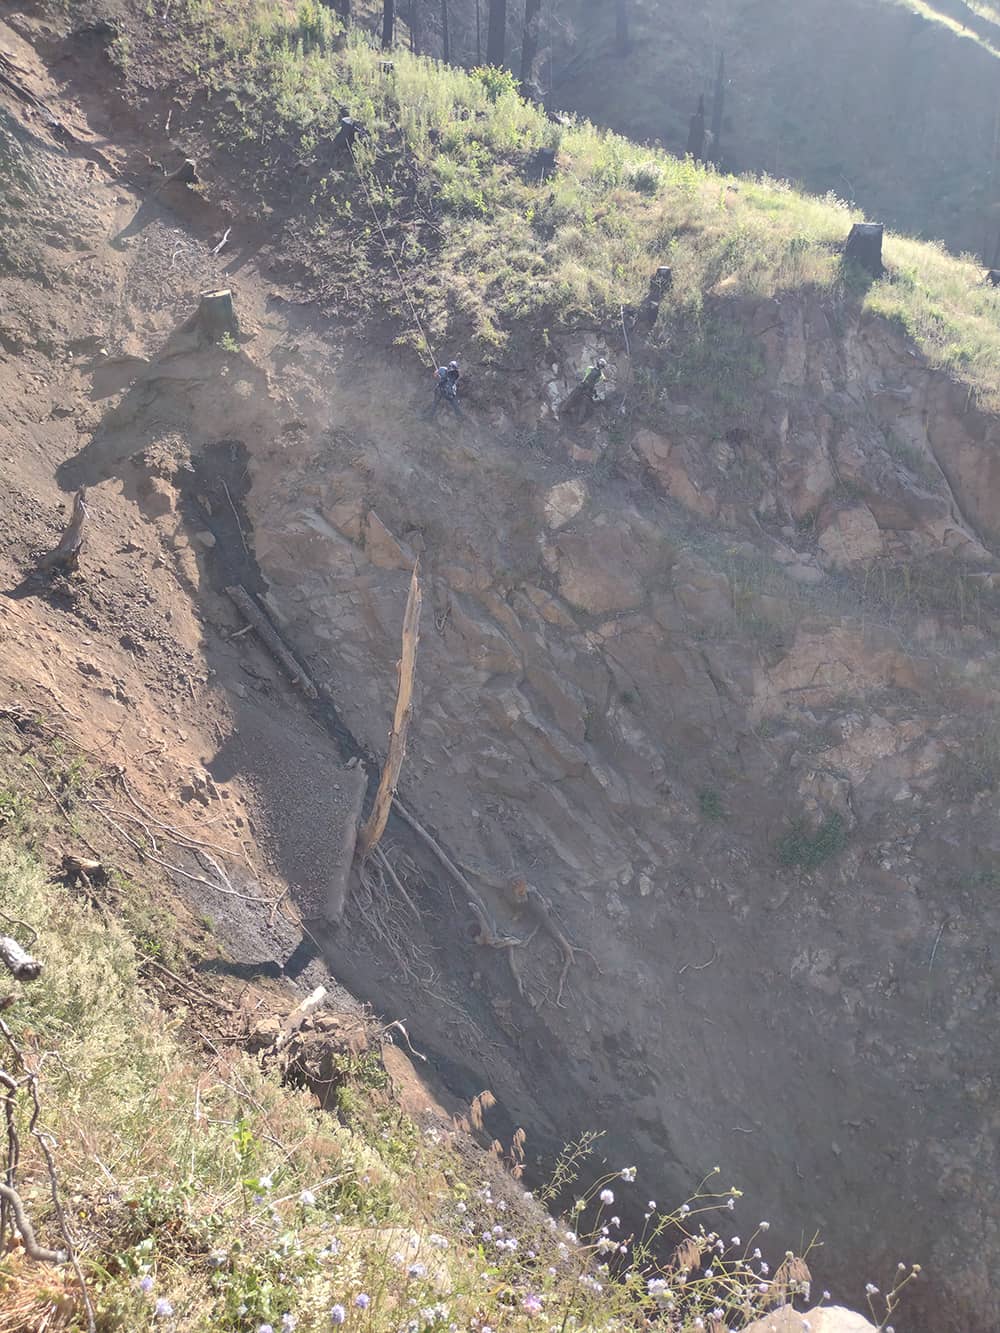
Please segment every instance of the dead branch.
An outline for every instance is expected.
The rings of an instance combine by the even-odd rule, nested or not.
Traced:
[[[89,512],[86,502],[86,489],[82,487],[75,493],[71,519],[57,546],[40,559],[37,566],[38,573],[57,569],[72,573],[77,569],[84,540],[84,529]]]
[[[407,733],[412,711],[412,699],[422,597],[418,576],[419,564],[417,560],[412,573],[403,622],[401,657],[397,665],[397,689],[392,728],[390,732],[388,750],[371,814],[359,833],[356,855],[362,861],[378,843],[384,832],[395,794],[405,753]]]
[[[46,1262],[71,1263],[78,1283],[85,1312],[88,1333],[96,1333],[96,1320],[93,1306],[59,1195],[59,1183],[48,1134],[39,1124],[41,1113],[37,1075],[28,1067],[21,1049],[7,1024],[0,1018],[0,1034],[13,1058],[17,1078],[0,1069],[0,1082],[6,1090],[4,1097],[8,1140],[6,1178],[0,1193],[0,1243],[3,1239],[7,1211],[11,1213],[29,1256]],[[28,1132],[37,1144],[45,1162],[53,1209],[64,1244],[64,1250],[56,1251],[38,1246],[16,1190],[16,1170],[19,1158],[19,1150],[13,1106],[15,1096],[21,1090],[28,1091],[31,1107],[27,1126]]]
[[[410,910],[415,919],[420,920],[419,911],[401,881],[384,850],[379,846],[375,846],[373,850],[382,869],[403,901]]]
[[[577,954],[583,954],[591,959],[600,974],[601,970],[594,955],[589,951],[571,943],[554,917],[551,904],[537,889],[523,881],[518,881],[517,888],[523,887],[523,893],[516,893],[517,899],[530,911],[534,914],[541,928],[545,930],[555,942],[562,956],[563,964],[559,980],[555,1004],[562,1008],[562,998],[564,987],[568,973],[575,960]]]
[[[22,1200],[16,1191],[10,1186],[0,1183],[0,1197],[10,1206],[16,1228],[21,1236],[26,1254],[35,1261],[57,1264],[62,1264],[68,1262],[69,1256],[65,1250],[54,1250],[41,1246],[37,1243],[33,1229],[25,1212]]]
[[[292,680],[309,699],[318,699],[320,693],[308,674],[285,644],[265,613],[241,584],[226,588],[227,594],[253,628],[264,646],[270,651]]]
[[[43,963],[27,953],[13,937],[0,935],[0,961],[18,981],[35,981],[43,970]]]
[[[395,811],[435,856],[467,897],[469,906],[480,924],[480,934],[475,942],[489,947],[506,949],[520,946],[526,942],[511,936],[501,936],[484,899],[434,838],[397,799],[394,806]]]

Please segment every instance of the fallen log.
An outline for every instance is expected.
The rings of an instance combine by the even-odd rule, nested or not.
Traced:
[[[282,666],[294,684],[298,686],[307,697],[314,700],[319,698],[319,691],[307,673],[284,643],[277,631],[254,599],[241,584],[225,588],[227,594],[253,628],[260,640]]]
[[[38,571],[49,571],[59,569],[69,572],[77,570],[84,541],[86,522],[89,512],[86,502],[86,487],[81,487],[74,496],[72,517],[57,546],[38,561]]]
[[[32,981],[37,979],[43,970],[43,964],[23,949],[17,941],[11,937],[0,935],[0,961],[18,981]]]

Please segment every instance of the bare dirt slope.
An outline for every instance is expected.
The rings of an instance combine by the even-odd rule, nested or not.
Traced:
[[[990,1210],[994,1119],[990,1057],[996,1014],[996,660],[996,421],[970,410],[961,387],[927,371],[895,334],[804,299],[726,305],[725,316],[759,346],[764,372],[735,399],[697,385],[638,422],[612,414],[634,372],[615,335],[567,335],[517,377],[480,376],[468,422],[428,425],[424,377],[407,353],[275,295],[268,250],[249,219],[218,257],[209,253],[230,223],[197,192],[156,189],[137,119],[98,134],[84,112],[111,68],[16,5],[5,4],[0,41],[23,81],[85,145],[66,145],[32,105],[0,95],[3,247],[0,251],[0,539],[3,691],[54,713],[89,747],[126,765],[144,794],[228,848],[242,887],[290,888],[288,921],[193,885],[243,969],[300,969],[320,945],[336,977],[390,1015],[401,1014],[456,1093],[497,1092],[496,1133],[524,1123],[537,1156],[587,1127],[607,1128],[612,1161],[638,1160],[652,1194],[685,1192],[717,1161],[791,1243],[822,1230],[816,1279],[852,1298],[903,1257],[934,1273],[913,1327],[950,1333],[997,1323]],[[414,902],[356,892],[342,922],[322,922],[351,785],[344,764],[384,748],[409,566],[419,552],[427,590],[417,711],[402,796],[473,878],[514,949],[487,948],[464,896],[402,821],[390,825],[390,854]],[[321,699],[305,701],[248,633],[223,589],[237,580],[262,597],[319,686]],[[80,576],[26,581],[32,553],[53,544],[72,490],[87,485],[93,528]],[[231,285],[243,329],[239,347],[201,343],[188,322],[203,288]],[[611,358],[609,403],[581,425],[558,421],[554,407],[595,352]]]

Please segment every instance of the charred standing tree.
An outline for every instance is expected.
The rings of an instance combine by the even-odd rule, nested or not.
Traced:
[[[451,50],[448,0],[441,0],[442,55],[444,63],[450,63],[451,57]]]
[[[393,46],[395,31],[395,0],[383,0],[382,37],[382,49],[389,49]]]
[[[711,131],[712,137],[712,156],[714,161],[718,163],[720,159],[720,148],[722,127],[724,112],[725,86],[725,59],[724,54],[720,54],[717,68],[713,100]]]
[[[703,155],[705,142],[706,124],[704,96],[699,97],[698,107],[689,124],[689,133],[686,148],[686,154],[700,161]]]
[[[489,0],[486,59],[489,66],[506,67],[506,36],[507,0]]]
[[[421,51],[422,43],[420,0],[410,0],[409,11],[410,47],[412,53],[419,55]]]
[[[537,58],[541,10],[541,0],[525,0],[524,26],[523,31],[520,79],[522,86],[526,87],[533,83],[534,68]]]
[[[630,49],[628,0],[616,0],[616,29],[615,48],[617,56],[626,56]]]

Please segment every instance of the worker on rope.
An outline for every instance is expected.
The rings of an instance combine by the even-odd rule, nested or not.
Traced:
[[[561,406],[560,411],[580,423],[586,420],[592,403],[596,401],[596,391],[603,377],[608,362],[602,357],[589,367],[580,383],[574,387]]]
[[[430,414],[432,421],[436,416],[438,409],[443,403],[450,407],[458,416],[463,415],[458,401],[458,387],[461,375],[460,369],[457,361],[453,360],[445,367],[439,367],[435,372],[434,396]]]

